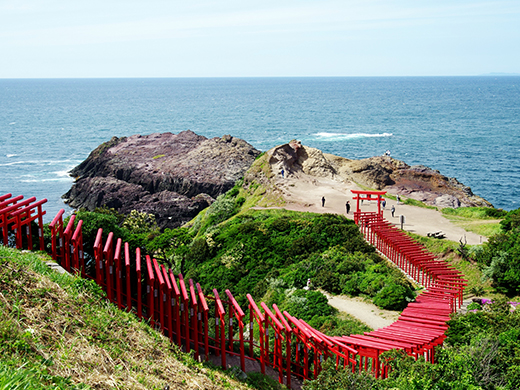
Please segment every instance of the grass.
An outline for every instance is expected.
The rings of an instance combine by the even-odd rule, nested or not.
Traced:
[[[474,288],[476,290],[483,290],[483,293],[477,294],[481,297],[484,297],[492,299],[498,297],[505,297],[503,294],[497,293],[491,285],[491,281],[483,279],[481,271],[476,263],[469,260],[462,259],[457,250],[460,244],[459,242],[451,241],[443,239],[442,240],[430,237],[426,237],[411,233],[406,233],[414,239],[422,244],[431,252],[446,261],[464,274],[464,279],[466,279],[468,284],[465,288],[465,296],[472,295],[470,291]],[[520,297],[509,297],[511,301],[520,301]]]
[[[143,322],[138,321],[133,314],[122,311],[104,299],[99,287],[91,281],[52,271],[43,262],[49,260],[48,256],[37,253],[23,253],[0,245],[0,389],[84,389],[88,388],[105,389],[160,389],[201,388],[208,389],[251,388],[216,370],[212,369],[194,360],[191,355],[183,353],[166,338]]]
[[[488,215],[489,211],[489,208],[475,207],[462,207],[457,209],[447,208],[441,210],[444,217],[456,225],[464,229],[486,237],[490,237],[501,232],[500,224],[500,220],[495,217]]]
[[[402,200],[403,204],[408,205],[429,209],[432,209],[437,210],[437,207],[428,205],[423,202],[419,201],[414,199],[401,197],[401,202]]]

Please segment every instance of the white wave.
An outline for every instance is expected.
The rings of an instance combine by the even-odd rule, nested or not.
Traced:
[[[68,160],[34,160],[22,161],[18,161],[2,164],[0,166],[25,165],[49,166],[52,165],[65,165],[69,170],[81,162],[83,160],[72,160],[66,159]]]
[[[18,154],[6,154],[6,157],[9,158],[19,156]]]
[[[9,125],[13,125],[17,123],[16,122],[13,122],[9,123]]]
[[[366,133],[355,133],[351,134],[339,133],[320,132],[315,134],[318,137],[325,140],[344,140],[364,138],[375,138],[390,137],[394,135],[391,133],[372,134]]]
[[[27,183],[34,183],[53,182],[73,182],[74,179],[70,177],[71,178],[67,178],[64,177],[60,178],[56,178],[36,179],[32,179],[20,180],[20,182]]]
[[[65,170],[53,172],[55,174],[59,177],[69,177],[69,173],[70,169],[66,170]],[[71,168],[72,170],[72,167]]]

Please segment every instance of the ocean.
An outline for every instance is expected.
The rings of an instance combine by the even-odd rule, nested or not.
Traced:
[[[50,220],[61,207],[71,212],[60,198],[74,183],[68,172],[87,157],[94,148],[113,137],[160,132],[178,132],[189,129],[208,138],[228,134],[244,139],[262,151],[294,139],[329,153],[356,159],[380,155],[389,149],[392,156],[411,165],[426,165],[471,187],[474,193],[490,201],[495,207],[510,210],[520,207],[520,77],[481,77],[282,78],[182,78],[160,79],[0,79],[0,192],[48,199],[46,221]]]

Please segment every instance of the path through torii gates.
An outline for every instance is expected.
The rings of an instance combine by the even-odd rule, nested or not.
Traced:
[[[148,256],[142,256],[139,248],[130,254],[129,245],[109,232],[104,243],[102,229],[98,230],[94,246],[94,276],[85,274],[86,263],[82,238],[82,222],[71,216],[65,227],[63,218],[64,210],[60,211],[49,225],[51,232],[50,252],[53,259],[69,272],[93,279],[105,292],[106,298],[123,310],[133,311],[139,318],[146,319],[174,343],[199,358],[208,360],[210,355],[220,357],[222,367],[228,368],[227,359],[230,355],[239,357],[241,370],[246,371],[246,359],[258,362],[263,373],[269,368],[277,372],[279,381],[291,388],[291,378],[314,379],[319,373],[324,359],[334,358],[337,368],[370,371],[377,377],[387,377],[388,367],[380,357],[383,352],[393,349],[401,349],[418,359],[435,362],[435,347],[443,343],[449,315],[462,304],[462,295],[466,282],[460,272],[445,262],[437,259],[423,247],[383,218],[380,207],[377,212],[360,212],[359,204],[354,216],[362,234],[378,251],[410,277],[426,288],[402,313],[396,322],[386,327],[361,335],[327,336],[286,311],[282,313],[276,305],[271,308],[262,302],[258,305],[249,293],[247,297],[248,305],[246,311],[240,307],[228,288],[222,298],[216,289],[204,292],[199,284],[192,280],[185,281],[182,274],[174,275],[173,271]],[[14,234],[17,248],[44,249],[42,217],[45,213],[41,206],[46,202],[5,193],[0,198],[0,225],[4,245],[9,245],[9,234]],[[365,199],[381,201],[384,191],[360,191],[355,194],[358,200]],[[34,245],[32,241],[33,230],[38,237],[39,245]],[[23,225],[27,234],[21,234]]]

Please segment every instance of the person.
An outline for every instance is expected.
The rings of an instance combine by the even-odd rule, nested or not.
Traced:
[[[284,169],[282,168],[281,171],[281,175],[283,179],[284,177]]]
[[[385,153],[386,156],[390,157],[391,153],[390,154],[390,150],[387,150]]]
[[[392,217],[394,217],[395,210],[395,206],[393,205],[392,204],[391,211]]]
[[[322,201],[321,199],[322,203],[322,207],[324,207],[325,201],[325,197],[322,197]]]
[[[382,206],[384,210],[386,205],[386,201],[384,198],[382,201]]]
[[[346,213],[349,214],[350,208],[350,204],[348,200],[346,203]]]
[[[398,205],[400,202],[400,196],[398,195],[396,195],[396,200]]]

